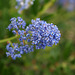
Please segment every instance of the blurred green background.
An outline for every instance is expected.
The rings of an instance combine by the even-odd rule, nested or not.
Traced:
[[[17,58],[16,60],[12,60],[11,58],[6,56],[6,42],[4,43],[0,43],[0,75],[31,75],[75,75],[75,11],[74,9],[70,10],[69,11],[67,7],[70,7],[70,3],[67,2],[70,0],[56,0],[52,6],[47,9],[47,11],[40,16],[38,16],[42,19],[40,20],[44,20],[48,22],[48,23],[52,23],[56,24],[61,32],[61,39],[58,45],[56,47],[55,45],[52,47],[46,47],[46,49],[44,50],[35,50],[35,51],[28,54],[25,54],[21,57],[23,58]],[[49,0],[35,0],[33,5],[28,9],[23,11],[22,14],[18,14],[17,11],[19,11],[15,9],[16,1],[17,0],[0,0],[0,40],[8,38],[14,36],[13,34],[6,29],[10,23],[10,18],[15,17],[21,16],[26,22],[28,26],[30,22],[31,24],[31,19],[34,19],[38,14],[39,13],[44,9],[43,7],[49,2],[51,1]],[[60,2],[62,1],[66,1],[66,3],[64,2]],[[14,42],[15,42],[15,40],[11,40]],[[75,7],[75,2],[74,5]]]

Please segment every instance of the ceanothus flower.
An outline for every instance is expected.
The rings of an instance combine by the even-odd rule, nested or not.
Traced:
[[[34,46],[33,45],[29,46],[30,45],[21,45],[21,46],[16,43],[15,44],[14,42],[12,47],[10,43],[6,46],[7,51],[6,53],[7,57],[10,56],[12,56],[10,57],[14,60],[18,57],[19,58],[23,57],[21,55],[25,53],[29,53],[35,50],[33,48]]]
[[[6,52],[7,56],[11,56],[13,58],[11,59],[16,59],[18,56],[20,59],[21,56],[20,51],[18,45],[18,44],[13,43],[13,46],[11,48],[10,42],[6,47],[6,48],[8,52]]]
[[[17,4],[16,9],[19,9],[18,13],[21,13],[22,10],[27,9],[28,9],[30,5],[32,5],[34,0],[16,0]]]
[[[6,52],[7,56],[11,56],[13,58],[11,59],[16,59],[18,56],[20,58],[22,54],[27,53],[33,52],[34,51],[34,47],[36,47],[36,49],[45,49],[46,46],[52,47],[54,44],[57,45],[57,42],[58,44],[61,36],[60,31],[59,31],[57,26],[52,23],[51,24],[46,22],[47,21],[40,20],[40,18],[38,18],[35,20],[32,19],[31,22],[33,24],[29,24],[29,26],[25,27],[26,25],[25,21],[20,17],[16,17],[18,18],[11,18],[11,24],[9,24],[8,28],[10,32],[11,29],[13,33],[19,35],[19,37],[17,38],[19,42],[20,43],[13,43],[11,46],[10,42],[6,47],[6,48],[8,52]]]
[[[16,19],[15,17],[10,19],[11,23],[9,25],[7,29],[9,29],[9,31],[12,30],[14,31],[12,31],[15,35],[18,30],[19,32],[19,29],[23,28],[21,29],[25,29],[26,23],[21,17],[17,17]]]
[[[46,46],[48,46],[52,47],[54,43],[56,46],[59,41],[61,36],[60,32],[57,27],[57,26],[52,23],[50,24],[45,21],[40,20],[40,18],[38,18],[35,20],[30,21],[33,23],[29,25],[26,30],[27,33],[32,32],[29,34],[31,34],[30,38],[31,36],[30,40],[34,46],[35,45],[36,45],[36,49],[41,49],[41,48],[45,49]]]

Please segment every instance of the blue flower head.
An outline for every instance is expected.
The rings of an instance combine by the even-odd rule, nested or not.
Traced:
[[[19,42],[20,43],[13,43],[11,47],[11,44],[8,44],[6,47],[6,48],[8,52],[6,52],[7,56],[11,56],[13,58],[11,59],[16,59],[18,56],[20,58],[22,54],[27,53],[33,52],[34,51],[34,47],[36,47],[36,49],[45,49],[46,46],[52,47],[54,44],[57,45],[57,42],[58,44],[61,36],[60,31],[59,31],[57,26],[52,23],[51,24],[46,22],[47,21],[40,20],[40,18],[38,18],[35,20],[33,20],[32,18],[31,23],[29,26],[25,27],[26,25],[25,21],[20,17],[16,17],[18,18],[12,18],[10,19],[11,23],[8,27],[9,31],[12,30],[13,33],[18,35],[21,37],[18,38]]]
[[[15,35],[17,30],[18,31],[20,29],[25,29],[26,23],[21,17],[17,17],[16,19],[15,17],[10,19],[11,23],[9,25],[7,29],[9,29],[9,31],[12,30],[14,31],[12,31]]]
[[[18,13],[21,13],[22,10],[29,8],[30,5],[32,5],[34,0],[16,0],[17,4],[16,9],[19,9]]]
[[[6,52],[7,56],[11,56],[13,58],[11,59],[16,59],[16,57],[21,57],[20,51],[18,45],[18,44],[13,43],[13,47],[12,48],[10,44],[9,43],[6,47],[6,48],[8,52]]]
[[[57,27],[57,26],[52,23],[50,24],[45,21],[41,21],[40,18],[38,18],[35,20],[30,21],[33,23],[29,25],[26,30],[28,33],[28,31],[31,32],[32,37],[31,35],[31,41],[33,45],[36,45],[36,49],[41,49],[41,48],[45,49],[46,46],[51,46],[49,47],[53,46],[54,43],[56,46],[59,41],[61,36],[60,32]]]
[[[10,42],[6,47],[7,51],[6,53],[7,57],[10,56],[11,56],[11,58],[15,60],[18,56],[18,58],[23,57],[21,55],[25,53],[29,53],[35,50],[33,48],[34,46],[33,45],[29,46],[30,45],[23,45],[19,46],[17,43],[13,43],[13,46],[10,45]]]

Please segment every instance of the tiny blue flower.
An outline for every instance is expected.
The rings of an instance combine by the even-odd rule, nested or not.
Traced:
[[[32,5],[34,0],[16,0],[17,4],[16,9],[20,9],[18,11],[18,13],[21,13],[22,10],[29,8],[30,5]]]

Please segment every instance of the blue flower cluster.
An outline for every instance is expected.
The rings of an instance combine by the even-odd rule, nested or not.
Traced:
[[[13,47],[11,47],[10,42],[6,47],[6,48],[8,52],[6,52],[7,56],[11,56],[14,60],[16,57],[21,57],[21,53],[20,55],[21,51],[18,47],[18,44],[13,43]]]
[[[25,30],[26,22],[20,17],[16,17],[18,18],[12,18],[10,19],[11,23],[9,25],[7,29],[9,29],[9,32],[11,29],[13,33],[20,36],[18,39],[19,40],[19,44],[17,43],[13,43],[12,47],[10,43],[6,46],[6,48],[8,52],[6,52],[7,56],[11,56],[13,58],[11,59],[16,59],[16,57],[21,57],[21,54],[25,53],[29,53],[29,52],[33,51],[33,47],[35,46],[31,45],[28,45],[26,41],[27,40],[28,41],[30,40],[26,38],[29,37],[28,33],[27,35]]]
[[[10,30],[8,31],[13,30],[12,32],[15,34],[17,34],[17,31],[19,31],[19,29],[25,29],[26,23],[21,17],[17,17],[16,19],[15,17],[10,19],[11,23],[9,25],[7,29],[8,29]]]
[[[25,53],[29,53],[29,52],[33,51],[33,46],[31,45],[32,46],[27,45],[23,46],[19,46],[17,43],[13,43],[13,46],[11,48],[10,42],[6,47],[6,48],[8,52],[6,52],[8,58],[8,56],[9,56],[13,57],[11,58],[15,60],[18,56],[18,58],[23,57],[21,55]]]
[[[40,18],[38,18],[35,20],[32,19],[31,22],[33,23],[28,26],[26,27],[25,28],[26,24],[25,22],[22,18],[18,17],[17,18],[13,18],[10,20],[11,22],[8,27],[9,31],[12,30],[13,33],[20,36],[18,39],[19,39],[19,44],[17,43],[13,43],[12,47],[11,44],[8,44],[6,47],[6,48],[8,52],[6,52],[7,56],[10,56],[14,59],[16,59],[16,57],[21,57],[21,55],[25,53],[29,53],[33,51],[34,51],[34,47],[36,47],[36,49],[45,49],[46,46],[48,46],[52,47],[54,43],[56,46],[59,41],[61,36],[60,31],[59,31],[57,26],[52,23],[50,24],[45,21],[40,20]]]
[[[22,10],[29,8],[30,5],[32,5],[34,0],[16,0],[17,4],[16,9],[19,9],[18,13],[21,13]]]
[[[56,46],[59,41],[61,36],[60,32],[57,27],[57,26],[52,23],[50,24],[45,21],[41,21],[40,18],[38,18],[35,20],[30,21],[33,23],[31,24],[26,28],[26,31],[27,33],[32,32],[30,34],[32,35],[30,39],[30,40],[34,46],[35,45],[36,45],[36,49],[41,49],[41,48],[45,49],[46,46],[50,46],[51,47],[54,43]]]

